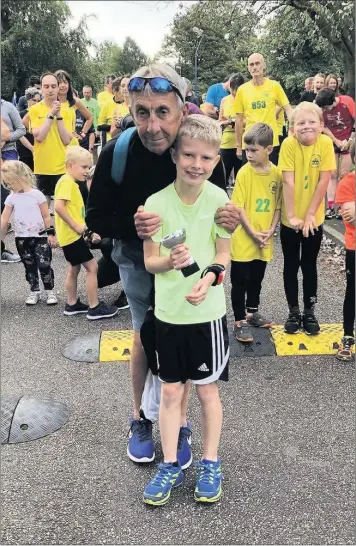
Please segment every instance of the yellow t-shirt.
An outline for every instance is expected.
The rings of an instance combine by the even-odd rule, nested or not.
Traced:
[[[74,220],[80,224],[85,224],[85,208],[83,199],[78,185],[70,175],[64,174],[59,180],[56,186],[54,200],[66,200],[65,206],[68,213]],[[56,234],[58,242],[61,247],[68,245],[78,240],[81,236],[77,233],[55,213],[55,222]]]
[[[273,143],[274,147],[279,145],[279,131],[276,118],[276,106],[284,107],[289,104],[289,100],[279,82],[265,78],[264,83],[260,86],[254,86],[251,81],[240,86],[237,91],[233,107],[233,114],[243,114],[246,121],[244,132],[248,131],[256,122],[260,122],[268,124],[272,127],[274,135]],[[242,148],[245,148],[243,137],[242,138]]]
[[[231,199],[236,206],[245,210],[248,219],[253,228],[257,231],[267,230],[270,229],[275,211],[281,208],[282,192],[282,176],[280,171],[274,164],[270,163],[270,170],[267,174],[256,172],[249,162],[238,171],[234,189]],[[260,248],[240,224],[236,229],[232,235],[231,258],[234,261],[248,262],[256,259],[268,262],[273,258],[273,236],[269,240],[269,246],[264,248]]]
[[[130,111],[129,106],[124,103],[120,103],[122,104],[116,104],[116,106],[114,109],[113,119],[115,117],[120,119],[124,117],[130,113]]]
[[[277,118],[277,123],[279,132],[279,136],[283,136],[283,128],[285,124],[285,114],[283,108],[278,115]]]
[[[65,153],[66,149],[59,135],[56,119],[53,119],[49,132],[43,142],[39,143],[34,138],[34,173],[40,175],[59,175],[65,173]],[[31,129],[40,127],[44,122],[47,116],[50,112],[50,108],[41,101],[37,104],[32,106],[29,110],[30,126]],[[60,110],[60,114],[63,119],[64,126],[68,131],[73,132],[75,127],[75,111],[63,102]]]
[[[98,119],[98,124],[99,126],[105,124],[111,125],[113,121],[114,113],[116,109],[118,106],[122,106],[122,104],[116,103],[112,98],[111,100],[107,102],[102,106]],[[106,141],[108,141],[112,138],[109,131],[106,134]]]
[[[222,135],[222,139],[220,149],[231,149],[236,148],[236,141],[235,128],[230,125],[223,129]],[[234,118],[233,113],[232,115],[233,109],[234,97],[231,95],[229,95],[222,100],[221,107],[222,115],[226,118]]]
[[[98,103],[100,110],[106,102],[109,102],[113,100],[114,94],[109,92],[106,90],[103,91],[98,93],[97,98]]]
[[[331,171],[336,168],[335,157],[332,140],[328,135],[320,134],[314,145],[307,146],[301,145],[295,136],[290,136],[285,139],[282,144],[280,153],[278,166],[281,171],[292,171],[295,173],[294,186],[294,197],[295,215],[297,218],[304,219],[306,213],[319,181],[319,173],[322,171]],[[316,223],[319,227],[324,221],[325,213],[325,207],[324,198],[322,201],[316,213]],[[290,227],[287,217],[284,201],[281,212],[281,222],[286,226]]]
[[[63,107],[68,109],[71,114],[72,118],[73,128],[73,132],[75,132],[76,124],[76,107],[75,105],[71,106],[69,106],[69,102],[67,100],[64,104],[63,102]],[[73,135],[73,137],[69,144],[69,146],[79,146],[79,142],[77,138]]]

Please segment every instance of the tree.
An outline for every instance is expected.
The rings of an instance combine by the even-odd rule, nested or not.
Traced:
[[[348,94],[355,96],[355,65],[354,0],[272,0],[260,2],[253,0],[254,5],[260,4],[259,12],[270,15],[274,13],[282,15],[292,9],[296,15],[300,16],[312,23],[315,34],[324,38],[333,48],[338,59],[343,68],[344,76],[344,86]],[[304,39],[303,33],[300,39]]]
[[[1,11],[2,19],[1,24],[2,34],[1,38],[2,60],[1,72],[2,78],[2,94],[9,98],[14,91],[23,92],[27,85],[29,75],[39,75],[46,71],[52,71],[61,68],[69,72],[74,81],[80,78],[83,70],[83,60],[88,57],[88,48],[92,43],[87,34],[86,17],[82,18],[78,25],[74,28],[69,25],[70,15],[70,10],[63,0],[8,0],[2,0]]]
[[[147,64],[148,60],[147,56],[143,52],[132,38],[126,37],[124,42],[123,47],[120,53],[115,60],[116,64],[116,73],[121,75],[134,73],[138,68]]]

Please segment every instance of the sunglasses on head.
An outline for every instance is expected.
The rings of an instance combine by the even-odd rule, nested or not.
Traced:
[[[177,87],[168,80],[162,77],[154,77],[150,78],[140,77],[133,77],[130,81],[128,85],[128,90],[131,92],[142,92],[147,84],[151,87],[152,92],[157,93],[164,93],[175,92],[184,103],[185,101],[181,93]]]

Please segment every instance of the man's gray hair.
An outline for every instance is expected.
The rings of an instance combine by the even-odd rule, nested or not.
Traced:
[[[38,95],[42,96],[40,90],[35,87],[30,87],[25,90],[25,98],[27,101],[32,99],[37,95]]]
[[[181,76],[170,66],[166,64],[160,63],[155,63],[155,64],[144,66],[138,69],[131,77],[145,77],[149,78],[158,77],[162,77],[168,80],[178,89],[184,99],[185,95],[186,97],[187,85]],[[144,89],[143,93],[147,95],[152,95],[152,91],[148,84]],[[181,100],[177,94],[178,104],[181,109],[184,104]]]

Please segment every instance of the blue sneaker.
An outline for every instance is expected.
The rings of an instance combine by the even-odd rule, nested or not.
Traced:
[[[152,435],[152,422],[142,416],[140,419],[135,420],[131,417],[130,422],[129,440],[127,450],[127,454],[132,461],[139,463],[148,463],[153,461],[155,457],[154,445]]]
[[[181,466],[182,470],[186,469],[191,465],[193,457],[192,458],[191,439],[192,434],[191,429],[191,425],[189,421],[187,421],[187,426],[183,427],[182,425],[180,428],[178,441],[177,452],[177,459]]]
[[[222,471],[220,458],[217,462],[204,459],[197,464],[198,472],[196,487],[194,493],[194,500],[198,502],[212,503],[218,501],[222,494]]]
[[[183,482],[184,475],[179,464],[176,466],[171,463],[162,463],[158,466],[158,470],[153,479],[149,482],[144,491],[143,498],[144,502],[151,505],[158,506],[165,505],[168,501],[173,487],[177,487]]]

